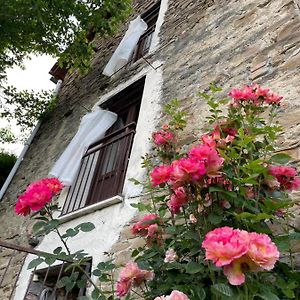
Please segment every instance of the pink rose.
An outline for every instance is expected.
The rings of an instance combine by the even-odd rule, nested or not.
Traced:
[[[186,204],[188,203],[188,199],[186,195],[185,191],[183,187],[178,187],[171,196],[170,200],[167,203],[167,205],[173,214],[177,214],[180,212],[180,208]]]
[[[151,181],[153,186],[156,186],[160,184],[165,183],[170,180],[170,175],[172,171],[172,167],[170,166],[161,165],[154,168],[152,172],[150,173]]]

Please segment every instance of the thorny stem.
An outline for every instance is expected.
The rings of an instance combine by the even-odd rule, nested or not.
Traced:
[[[70,250],[66,242],[63,238],[58,228],[56,227],[55,226],[55,231],[59,237],[59,238],[63,244],[66,249],[66,250],[68,254],[68,255],[72,255],[71,254]],[[52,221],[55,219],[53,218],[51,210],[46,206],[45,205],[45,209],[47,213],[51,220]]]

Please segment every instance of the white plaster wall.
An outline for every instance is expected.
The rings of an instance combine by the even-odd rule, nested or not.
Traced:
[[[118,239],[121,229],[136,215],[136,210],[131,207],[130,203],[138,201],[138,196],[142,189],[132,184],[128,179],[133,177],[141,181],[144,175],[144,171],[141,167],[141,156],[149,151],[151,134],[154,129],[159,117],[161,92],[162,82],[162,71],[160,67],[156,70],[150,67],[142,71],[127,82],[119,86],[114,90],[100,99],[97,104],[98,105],[106,100],[140,78],[146,75],[145,83],[138,122],[124,186],[124,201],[120,203],[112,205],[63,223],[59,228],[63,232],[69,228],[84,222],[91,222],[95,224],[96,228],[92,232],[86,233],[81,233],[69,240],[68,244],[72,252],[83,249],[92,257],[93,266],[106,259],[103,253],[109,251],[112,246]],[[16,291],[15,300],[22,300],[24,296],[30,277],[30,271],[27,270],[28,263],[32,260],[32,257],[28,257],[21,272]],[[52,233],[45,237],[37,249],[51,253],[56,247],[61,246],[60,242],[55,234]],[[156,62],[153,66],[160,66],[162,62]],[[63,193],[60,202],[65,199],[65,193]]]

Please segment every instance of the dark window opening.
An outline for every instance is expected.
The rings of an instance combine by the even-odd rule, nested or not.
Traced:
[[[86,295],[86,287],[78,288],[80,287],[75,286],[69,291],[64,287],[60,286],[60,280],[66,276],[71,277],[78,280],[81,279],[86,280],[85,275],[80,271],[74,268],[67,268],[69,265],[69,263],[63,263],[56,266],[50,266],[46,268],[34,271],[31,277],[31,279],[25,295],[24,300],[37,300],[41,299],[54,300],[58,299],[75,300],[82,296]],[[90,275],[91,269],[91,261],[80,266]]]
[[[118,115],[118,119],[114,124],[106,133],[105,137],[90,146],[82,159],[81,166],[76,181],[69,190],[63,209],[62,215],[69,213],[92,204],[94,204],[117,195],[121,195],[122,191],[132,146],[142,98],[145,78],[142,79],[128,87],[101,105],[101,108],[110,110]]]
[[[132,57],[131,62],[132,63],[136,61],[147,54],[149,50],[153,36],[155,30],[160,8],[161,1],[156,2],[151,8],[141,15],[141,18],[146,22],[148,26],[147,30],[140,38]]]

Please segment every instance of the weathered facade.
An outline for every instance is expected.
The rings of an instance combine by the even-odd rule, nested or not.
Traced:
[[[142,179],[145,171],[140,167],[141,156],[150,150],[150,142],[151,132],[161,124],[163,104],[176,97],[180,99],[189,116],[186,142],[192,142],[203,127],[207,111],[207,105],[195,94],[207,88],[210,82],[214,82],[222,86],[225,91],[234,86],[256,82],[285,96],[285,110],[281,112],[280,122],[284,126],[286,134],[280,138],[280,147],[287,150],[294,159],[295,166],[299,166],[300,156],[300,85],[300,14],[298,0],[197,0],[162,0],[154,35],[147,55],[110,77],[102,75],[103,69],[123,36],[128,24],[124,24],[118,35],[112,38],[96,40],[98,47],[90,73],[83,77],[75,73],[66,77],[59,95],[59,102],[55,111],[41,126],[6,194],[0,205],[0,240],[27,246],[31,235],[31,221],[15,215],[13,208],[18,196],[30,182],[46,176],[56,160],[66,147],[76,132],[81,118],[94,107],[104,103],[141,78],[145,78],[144,86],[137,126],[122,193],[122,197],[114,197],[99,203],[91,209],[81,209],[62,217],[62,229],[87,221],[95,223],[96,228],[93,232],[77,235],[71,243],[71,250],[79,250],[84,245],[93,258],[93,266],[105,259],[104,252],[112,252],[115,256],[117,264],[122,264],[130,258],[130,249],[140,246],[142,242],[130,234],[130,223],[137,212],[129,205],[143,198],[142,191],[127,180],[132,177]],[[18,281],[14,299],[23,299],[31,273],[25,269],[30,258],[27,258]],[[57,247],[58,241],[51,235],[43,239],[37,248],[49,252]],[[146,11],[155,1],[136,1],[134,17]],[[4,298],[9,295],[13,279],[11,278],[2,283],[1,292]],[[5,268],[7,253],[3,250],[0,254],[0,271]],[[14,263],[15,272],[10,273],[13,278],[19,271],[21,262],[21,258]],[[63,206],[67,191],[60,196],[60,202]]]

